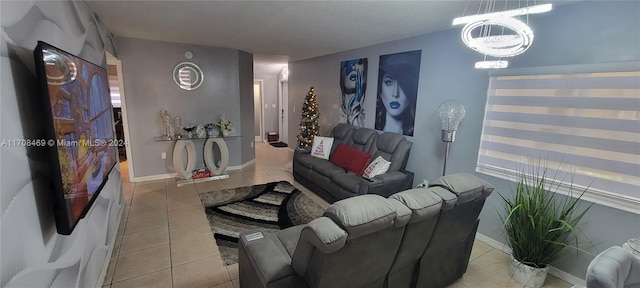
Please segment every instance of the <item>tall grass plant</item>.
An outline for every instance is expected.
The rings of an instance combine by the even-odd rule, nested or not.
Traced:
[[[499,216],[503,223],[502,227],[515,260],[532,267],[544,268],[557,259],[567,250],[578,250],[583,251],[579,246],[582,235],[576,227],[591,207],[590,205],[582,210],[579,206],[579,202],[588,188],[569,196],[556,193],[561,184],[569,184],[570,190],[574,191],[571,179],[566,183],[564,178],[559,179],[560,172],[556,170],[551,176],[547,167],[547,161],[540,159],[536,161],[531,161],[518,170],[518,179],[512,195],[507,196],[499,194],[503,201],[505,213]]]

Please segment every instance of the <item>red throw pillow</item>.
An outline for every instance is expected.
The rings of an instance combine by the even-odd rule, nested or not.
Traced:
[[[348,164],[347,169],[353,172],[358,175],[362,175],[363,172],[367,165],[367,164],[371,157],[371,154],[364,152],[359,151],[355,149],[351,149],[353,150],[350,154],[349,160]]]
[[[330,156],[329,161],[335,165],[339,167],[347,169],[348,164],[349,160],[349,155],[353,149],[353,148],[349,147],[342,143],[339,143],[339,144],[334,152]]]

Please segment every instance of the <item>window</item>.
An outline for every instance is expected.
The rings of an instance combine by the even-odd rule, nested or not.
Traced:
[[[547,159],[548,169],[560,171],[559,179],[573,179],[574,188],[589,188],[583,199],[640,214],[640,62],[624,63],[543,68],[509,71],[509,76],[494,75],[490,78],[485,115],[476,171],[509,180],[514,180],[518,168],[534,159]],[[559,192],[568,193],[568,187],[561,187]],[[587,72],[575,70],[592,70]]]

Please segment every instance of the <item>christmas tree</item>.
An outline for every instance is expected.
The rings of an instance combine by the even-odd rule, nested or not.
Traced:
[[[312,86],[309,91],[306,95],[302,108],[302,114],[300,124],[300,134],[297,136],[298,140],[298,148],[304,149],[312,146],[314,138],[319,132],[319,116],[318,105],[316,101],[316,97],[315,92]]]

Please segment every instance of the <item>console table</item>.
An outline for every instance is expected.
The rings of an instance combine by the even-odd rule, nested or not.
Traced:
[[[173,154],[173,164],[177,175],[181,180],[176,181],[178,186],[188,183],[199,182],[230,178],[225,172],[229,162],[229,153],[227,145],[224,139],[231,138],[239,138],[239,135],[230,135],[228,136],[216,136],[201,138],[191,138],[169,139],[162,137],[155,137],[153,141],[160,142],[165,142],[170,141],[175,143]],[[203,154],[205,165],[215,176],[196,179],[192,179],[192,172],[195,168],[196,164],[196,151],[194,141],[203,140],[205,141]],[[214,159],[214,155],[213,151],[214,145],[217,145],[220,152],[220,159]],[[219,160],[219,165],[216,165],[216,160]],[[186,150],[186,164],[184,156]]]

